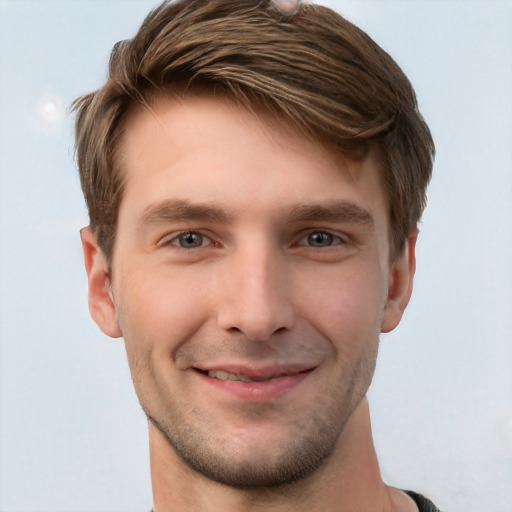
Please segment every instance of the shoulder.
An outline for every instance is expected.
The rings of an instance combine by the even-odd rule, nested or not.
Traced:
[[[419,512],[441,512],[431,501],[422,495],[411,491],[403,491],[414,500],[418,508]]]

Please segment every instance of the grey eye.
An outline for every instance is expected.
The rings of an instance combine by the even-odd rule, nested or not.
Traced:
[[[334,242],[334,236],[329,233],[323,232],[314,232],[309,234],[307,238],[308,244],[313,247],[324,247],[331,246]]]
[[[201,234],[193,232],[189,232],[181,235],[177,238],[178,245],[182,248],[189,249],[198,248],[203,245],[203,237]]]

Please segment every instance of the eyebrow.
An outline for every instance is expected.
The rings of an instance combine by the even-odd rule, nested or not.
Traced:
[[[171,222],[202,221],[228,223],[234,216],[214,204],[204,203],[195,203],[185,200],[169,199],[149,206],[144,210],[139,223],[141,226],[148,223]],[[329,222],[358,224],[370,228],[374,226],[374,219],[369,211],[354,203],[347,201],[335,201],[324,204],[303,204],[294,206],[282,217],[293,222]]]
[[[183,200],[175,200],[169,199],[149,206],[144,210],[139,224],[165,222],[200,221],[225,222],[230,221],[230,216],[222,209],[209,204],[193,203]]]
[[[354,203],[347,201],[338,201],[325,204],[299,205],[291,209],[290,219],[300,222],[325,222],[348,223],[356,224],[371,228],[374,226],[374,219],[369,211]]]

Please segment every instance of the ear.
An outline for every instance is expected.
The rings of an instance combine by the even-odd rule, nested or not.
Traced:
[[[415,248],[419,230],[415,227],[411,232],[408,237],[403,251],[394,261],[390,269],[388,280],[388,294],[381,326],[381,332],[386,333],[391,331],[397,327],[409,302],[412,293],[413,285],[413,280],[416,268],[416,263]]]
[[[80,233],[84,256],[84,261],[88,279],[88,298],[89,308],[91,316],[95,322],[104,333],[109,336],[115,338],[121,337],[122,335],[117,319],[111,288],[111,277],[106,258],[98,243],[97,237],[89,227],[81,229]]]

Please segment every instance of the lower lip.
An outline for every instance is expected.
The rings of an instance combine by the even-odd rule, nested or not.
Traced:
[[[274,400],[283,396],[295,389],[309,377],[313,370],[309,370],[292,376],[286,376],[273,380],[261,382],[248,382],[216,379],[200,372],[195,372],[205,384],[223,393],[242,400],[260,402]]]

